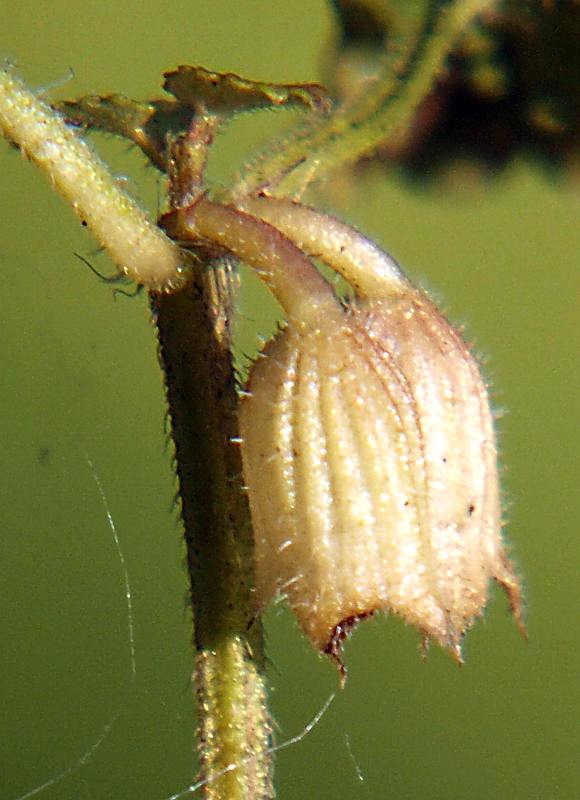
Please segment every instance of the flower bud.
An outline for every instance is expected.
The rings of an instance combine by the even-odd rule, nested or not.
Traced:
[[[391,259],[357,232],[333,219],[287,201],[256,199],[244,203],[243,209],[269,222],[302,249],[314,252],[356,286],[357,296],[337,314],[311,316],[308,325],[299,325],[290,312],[288,326],[268,345],[252,368],[240,414],[244,469],[255,530],[257,606],[264,608],[276,595],[284,595],[313,645],[340,660],[340,643],[357,621],[380,610],[395,613],[418,628],[426,639],[435,639],[461,660],[462,635],[485,608],[490,577],[499,582],[508,593],[515,616],[520,620],[520,588],[503,547],[495,436],[487,392],[476,362],[459,334],[424,294],[412,287]]]

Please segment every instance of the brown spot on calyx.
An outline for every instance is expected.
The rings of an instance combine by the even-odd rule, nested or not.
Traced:
[[[341,688],[344,688],[347,677],[347,670],[341,657],[343,643],[350,635],[359,622],[374,615],[374,610],[354,614],[347,617],[334,627],[328,642],[322,652],[331,657],[335,663],[339,671],[340,676]]]
[[[495,581],[500,585],[507,597],[514,620],[523,639],[527,642],[528,638],[527,629],[525,625],[522,592],[521,587],[518,580],[508,559],[504,553],[502,561],[502,565],[503,569],[502,574],[493,576]]]

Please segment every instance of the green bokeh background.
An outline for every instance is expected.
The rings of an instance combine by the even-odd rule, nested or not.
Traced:
[[[190,688],[192,660],[182,543],[171,501],[175,488],[164,443],[162,383],[144,297],[113,302],[110,290],[75,260],[74,251],[91,257],[95,244],[35,170],[0,141],[0,269],[2,274],[0,329],[2,480],[0,492],[0,672],[1,678],[0,799],[15,800],[76,763],[71,774],[37,794],[45,800],[162,800],[192,783],[194,714]],[[276,760],[279,798],[502,800],[573,800],[580,797],[579,668],[580,552],[578,532],[578,276],[580,233],[572,184],[548,182],[537,165],[518,163],[486,189],[416,191],[385,178],[370,178],[341,212],[389,249],[414,277],[437,292],[451,318],[466,324],[493,381],[496,405],[507,410],[500,427],[509,522],[507,533],[526,585],[530,642],[522,643],[499,595],[466,641],[466,666],[460,670],[436,647],[422,664],[417,634],[394,619],[363,624],[345,650],[350,680],[318,726],[301,742],[281,752]],[[118,90],[139,98],[157,93],[161,72],[180,63],[197,63],[266,80],[315,80],[332,21],[323,0],[220,0],[216,2],[21,2],[0,5],[0,55],[16,60],[26,79],[57,97]],[[312,653],[286,612],[277,608],[267,615],[272,704],[280,741],[299,732],[338,686],[334,668]],[[211,174],[224,177],[252,143],[289,121],[289,116],[267,113],[238,122],[220,139]],[[98,148],[154,212],[162,185],[123,144],[98,138]],[[276,311],[263,291],[245,279],[239,342],[246,351],[271,327]],[[132,586],[137,673],[131,682],[123,575],[87,455],[100,477],[118,530]],[[86,765],[77,764],[118,711],[120,715]],[[93,262],[106,273],[112,267],[101,254]]]

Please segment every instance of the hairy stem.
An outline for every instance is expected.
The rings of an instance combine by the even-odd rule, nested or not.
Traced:
[[[177,239],[194,240],[205,239],[226,249],[253,268],[270,289],[287,314],[296,324],[307,327],[317,325],[321,317],[332,318],[339,324],[342,317],[342,310],[333,289],[299,248],[273,226],[236,208],[227,207],[203,197],[189,208],[179,209],[165,216],[162,222],[166,230]]]
[[[315,254],[317,258],[341,274],[356,291],[358,296],[397,296],[409,291],[410,285],[398,264],[372,241],[348,225],[329,215],[319,212],[308,206],[288,200],[266,196],[244,198],[239,205],[241,209],[274,226],[294,243],[300,250]]]
[[[241,181],[226,196],[235,200],[264,188],[280,196],[295,196],[303,192],[309,184],[340,167],[353,163],[377,149],[384,142],[403,133],[413,121],[418,106],[425,98],[445,66],[446,61],[459,37],[476,16],[494,5],[494,0],[454,0],[450,2],[432,0],[421,35],[407,57],[404,76],[400,78],[393,74],[392,59],[387,59],[385,69],[367,91],[361,93],[353,104],[338,108],[326,121],[315,122],[284,140],[276,140],[269,151],[261,154],[248,165]]]
[[[175,244],[149,220],[145,213],[127,193],[122,190],[107,168],[86,142],[67,126],[61,116],[42,101],[7,67],[0,67],[0,131],[46,174],[53,185],[63,196],[105,249],[121,272],[136,282],[157,290],[164,290],[182,285],[185,278],[183,255]]]
[[[273,797],[270,744],[271,726],[266,700],[262,631],[253,602],[253,540],[248,503],[243,484],[237,415],[237,400],[230,334],[234,286],[231,264],[208,253],[206,258],[190,259],[117,185],[112,175],[83,139],[65,124],[60,115],[36,97],[8,68],[0,68],[0,130],[49,176],[51,181],[94,234],[124,274],[149,288],[151,305],[158,328],[161,361],[165,374],[185,532],[197,655],[195,680],[199,709],[200,788],[207,800],[268,800]],[[193,130],[188,142],[173,142],[170,199],[175,208],[187,203],[198,192],[204,164],[203,147],[211,142],[212,124],[210,119],[203,131]],[[191,269],[182,269],[186,259],[195,263]]]
[[[252,593],[254,582],[253,538],[247,496],[244,490],[237,413],[238,402],[231,351],[231,323],[235,285],[231,262],[208,255],[200,257],[187,287],[173,294],[151,294],[151,303],[158,329],[161,360],[165,376],[182,506],[197,654],[195,677],[199,717],[198,745],[204,796],[210,800],[266,800],[273,797],[270,744],[271,725],[267,708],[261,623],[257,618]],[[186,136],[173,143],[172,156],[180,155],[184,169],[172,175],[172,203],[178,207],[200,178],[194,168],[189,183],[185,174],[193,160],[182,157],[188,141]],[[193,147],[200,144],[190,138]]]

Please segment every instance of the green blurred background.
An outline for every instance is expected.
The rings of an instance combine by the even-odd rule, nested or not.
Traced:
[[[161,800],[191,784],[194,716],[190,687],[192,660],[182,543],[171,501],[175,488],[164,443],[162,383],[145,299],[116,299],[72,254],[80,251],[105,273],[112,267],[35,169],[0,141],[0,260],[2,280],[0,335],[2,462],[0,565],[0,672],[1,676],[0,799],[15,800],[76,763],[77,769],[37,795],[45,800],[96,799]],[[485,359],[497,406],[506,410],[500,428],[510,545],[526,585],[530,643],[523,643],[508,615],[504,598],[495,593],[486,617],[467,637],[463,670],[436,647],[422,664],[417,633],[393,619],[365,623],[346,647],[349,681],[319,725],[301,742],[281,752],[276,760],[279,798],[431,798],[574,800],[580,796],[580,603],[578,515],[578,251],[580,240],[573,184],[549,182],[535,164],[516,163],[487,188],[414,190],[382,175],[370,176],[340,212],[375,238],[441,299],[450,317],[463,324]],[[265,0],[174,2],[20,2],[0,8],[0,54],[16,61],[26,79],[55,98],[119,90],[135,97],[157,95],[161,72],[186,62],[266,80],[315,80],[333,20],[324,2]],[[334,668],[311,652],[288,614],[278,607],[266,616],[273,707],[279,741],[298,733],[338,686]],[[291,120],[290,114],[266,113],[236,122],[220,139],[211,175],[223,179],[253,143]],[[155,212],[163,185],[124,144],[98,137],[97,148]],[[264,292],[248,279],[240,308],[240,346],[246,350],[271,329],[276,312]],[[99,475],[118,530],[132,586],[137,673],[131,682],[123,573],[87,456]],[[86,764],[77,764],[118,711],[119,717]]]

